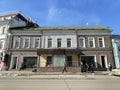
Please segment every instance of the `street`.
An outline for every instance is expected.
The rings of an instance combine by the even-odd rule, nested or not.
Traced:
[[[113,77],[111,78],[104,78],[100,79],[96,78],[76,79],[24,79],[8,78],[0,78],[0,90],[120,90],[120,79],[115,77],[115,78]]]

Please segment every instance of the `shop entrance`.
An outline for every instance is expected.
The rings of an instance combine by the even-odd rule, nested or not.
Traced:
[[[81,56],[81,61],[83,64],[83,65],[87,64],[88,65],[93,64],[93,66],[95,66],[94,57],[95,56]]]
[[[23,64],[24,68],[33,68],[36,64],[37,66],[37,57],[24,57],[23,60]]]

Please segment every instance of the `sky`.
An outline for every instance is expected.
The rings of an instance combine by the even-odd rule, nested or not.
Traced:
[[[32,18],[33,21],[39,24],[39,26],[107,26],[111,29],[113,34],[120,34],[120,0],[0,0],[0,14],[13,12],[15,11],[19,11],[27,18]]]

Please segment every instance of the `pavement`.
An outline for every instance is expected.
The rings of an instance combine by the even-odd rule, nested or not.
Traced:
[[[95,71],[95,73],[87,73],[75,72],[77,73],[66,72],[62,74],[62,72],[39,72],[25,71],[0,71],[0,78],[21,78],[19,79],[24,78],[32,78],[36,79],[34,78],[39,79],[95,79],[95,78],[99,79],[106,78],[106,79],[111,78],[116,78],[114,77],[119,78],[117,77],[108,71]]]

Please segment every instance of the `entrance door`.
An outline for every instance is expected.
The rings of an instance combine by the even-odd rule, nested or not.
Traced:
[[[17,69],[17,64],[18,62],[17,57],[13,57],[11,63],[11,69]]]
[[[105,56],[101,56],[101,64],[102,68],[107,68],[106,65],[107,64],[106,61]]]

